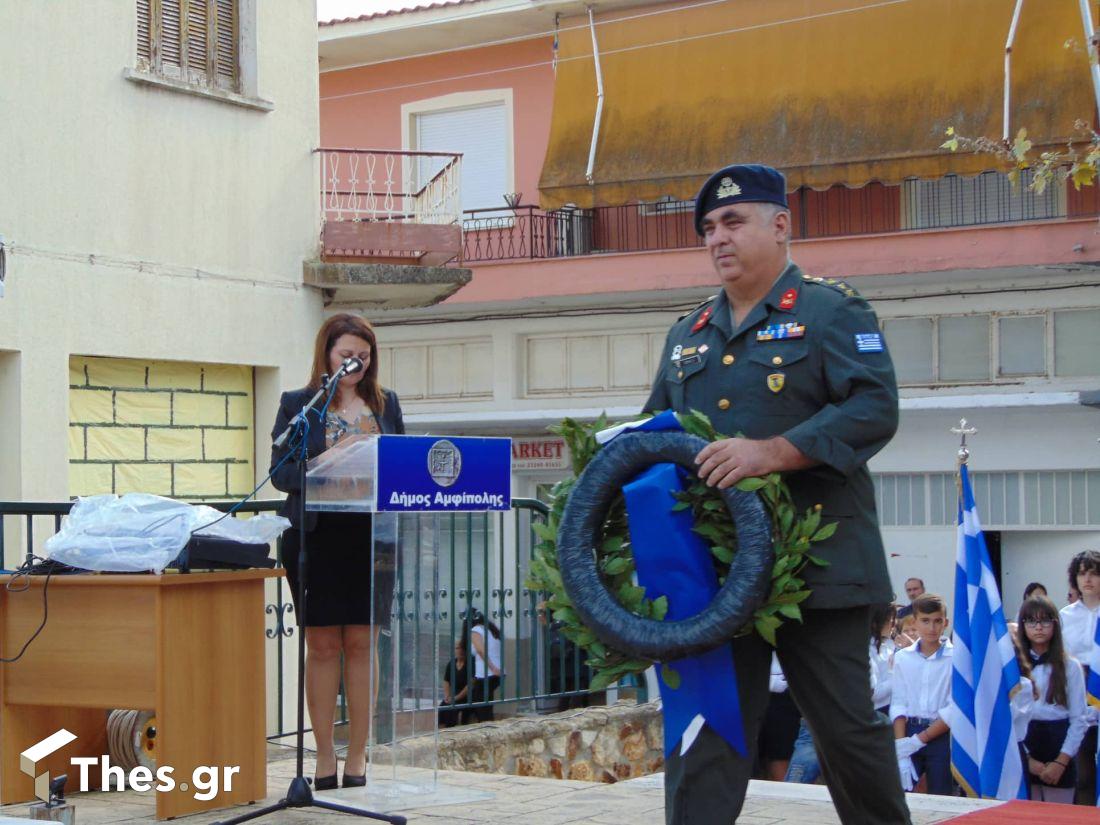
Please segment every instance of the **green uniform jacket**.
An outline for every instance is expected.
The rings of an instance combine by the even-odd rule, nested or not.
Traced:
[[[821,503],[823,524],[835,521],[839,526],[832,538],[814,546],[814,554],[830,562],[826,568],[808,564],[803,573],[812,594],[804,604],[812,608],[851,607],[892,601],[893,597],[876,512],[873,484],[865,463],[891,440],[898,425],[898,397],[894,372],[875,314],[866,301],[843,283],[804,276],[795,264],[789,264],[768,294],[734,331],[724,291],[679,320],[670,330],[646,408],[647,412],[699,410],[707,415],[720,433],[758,439],[782,436],[819,465],[808,470],[784,474],[799,511]],[[792,322],[805,329],[789,328],[767,340],[769,330]]]

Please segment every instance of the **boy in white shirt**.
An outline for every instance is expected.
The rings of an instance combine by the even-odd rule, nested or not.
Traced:
[[[943,600],[937,596],[925,593],[913,602],[913,615],[916,620],[918,643],[896,652],[892,677],[892,692],[890,715],[894,725],[897,753],[903,788],[910,790],[922,774],[926,776],[928,793],[941,795],[953,795],[955,791],[950,768],[950,741],[948,724],[941,718],[950,701],[950,689],[952,673],[952,645],[945,637],[948,621]]]

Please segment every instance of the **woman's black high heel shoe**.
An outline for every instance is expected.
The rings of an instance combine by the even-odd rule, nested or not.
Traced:
[[[321,791],[333,790],[338,788],[337,773],[330,774],[332,775],[321,777],[315,777],[313,785],[314,790]]]
[[[343,788],[356,787],[362,787],[366,785],[366,774],[356,776],[356,775],[349,774],[345,771],[343,777],[342,786]]]

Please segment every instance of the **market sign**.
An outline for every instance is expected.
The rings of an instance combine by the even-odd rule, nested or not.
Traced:
[[[570,466],[570,454],[562,438],[550,436],[540,437],[517,437],[512,439],[512,468],[514,472],[542,470],[567,470]]]

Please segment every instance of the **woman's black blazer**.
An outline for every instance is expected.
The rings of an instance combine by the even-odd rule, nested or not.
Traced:
[[[289,519],[297,528],[301,494],[299,471],[296,461],[288,460],[272,476],[271,480],[274,487],[288,494],[278,513]],[[291,420],[312,397],[315,391],[308,389],[300,389],[283,393],[272,434],[273,441],[283,432]],[[377,421],[384,434],[405,434],[405,429],[401,409],[396,393],[386,388],[383,392],[384,398],[384,411]],[[312,458],[325,451],[325,426],[320,422],[316,410],[310,413],[310,424],[307,447],[308,458]],[[289,442],[280,448],[272,447],[271,468],[275,467],[289,451]],[[312,530],[316,527],[318,511],[307,511],[305,515],[305,529]]]

